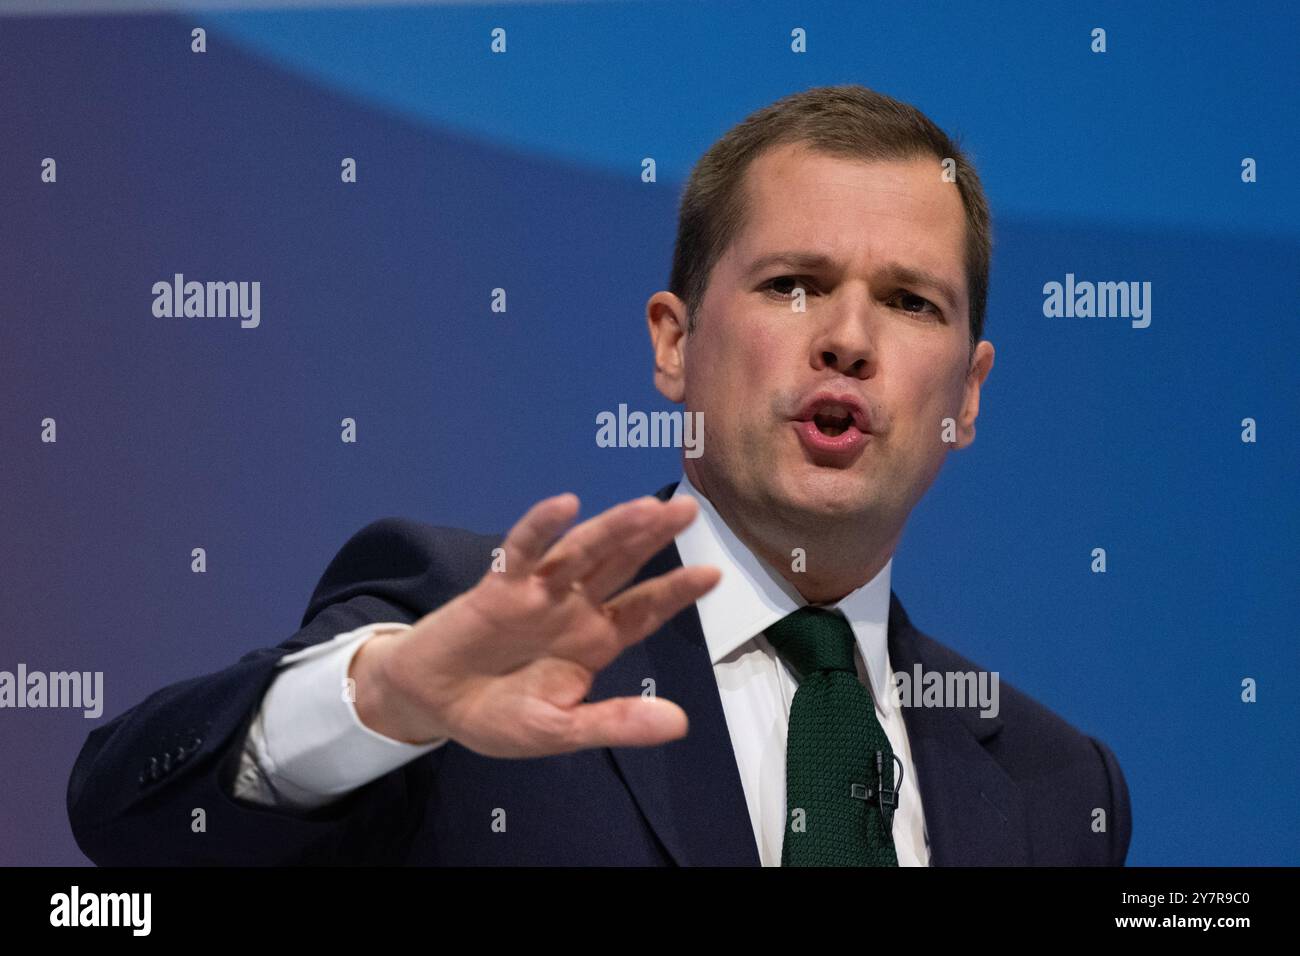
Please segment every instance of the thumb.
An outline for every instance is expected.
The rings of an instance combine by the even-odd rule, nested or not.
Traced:
[[[662,744],[685,736],[688,729],[688,718],[680,706],[663,698],[631,696],[613,698],[598,702],[581,705],[572,712],[574,738],[576,747],[647,746]]]

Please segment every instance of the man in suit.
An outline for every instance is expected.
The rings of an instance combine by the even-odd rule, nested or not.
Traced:
[[[990,254],[988,211],[976,173],[954,143],[917,110],[859,86],[810,89],[758,111],[716,143],[695,167],[683,198],[670,287],[646,303],[658,389],[705,419],[706,446],[677,483],[572,526],[579,506],[573,494],[540,501],[502,538],[393,518],[376,521],[353,536],[328,565],[295,636],[215,674],[167,687],[89,736],[68,784],[73,834],[91,859],[106,864],[372,862],[444,864],[825,865],[1122,865],[1132,829],[1126,783],[1111,750],[1002,681],[993,708],[967,699],[903,699],[898,677],[989,675],[913,626],[890,585],[893,553],[907,518],[952,449],[969,446],[994,348],[982,337]]]

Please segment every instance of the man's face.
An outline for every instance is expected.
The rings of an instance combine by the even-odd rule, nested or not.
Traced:
[[[767,151],[750,166],[746,181],[751,210],[746,226],[714,268],[692,335],[670,343],[656,336],[657,384],[668,397],[704,414],[704,455],[685,462],[692,481],[721,506],[742,514],[780,514],[783,523],[873,520],[898,529],[934,479],[949,448],[972,441],[980,385],[992,362],[992,346],[981,341],[971,368],[965,264],[965,215],[957,186],[943,180],[937,158],[872,163],[832,157],[796,144]],[[810,406],[820,395],[855,400],[866,419],[842,431],[841,406],[806,422]],[[780,253],[812,254],[823,261],[759,261]],[[805,290],[805,312],[791,309],[796,286]],[[944,442],[945,419],[952,419],[950,441]]]

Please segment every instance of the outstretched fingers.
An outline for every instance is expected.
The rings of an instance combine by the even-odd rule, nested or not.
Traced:
[[[616,557],[628,541],[639,537],[648,528],[656,527],[674,518],[681,509],[667,511],[664,503],[653,497],[648,496],[622,503],[576,526],[555,543],[534,571],[554,594],[562,593]]]
[[[721,578],[721,570],[708,565],[695,565],[680,568],[638,584],[602,606],[604,614],[616,628],[622,646],[626,647],[647,636],[684,608],[692,604],[715,586]]]
[[[592,601],[603,601],[625,584],[642,566],[696,519],[698,507],[692,498],[677,498],[659,507],[651,520],[639,530],[627,536],[582,581],[583,590]]]
[[[508,577],[522,577],[531,573],[550,548],[558,535],[571,524],[578,512],[580,502],[575,494],[565,493],[544,499],[533,505],[508,533],[502,544],[505,558],[504,574]]]

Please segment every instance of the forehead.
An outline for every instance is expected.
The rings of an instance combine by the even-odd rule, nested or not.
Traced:
[[[796,143],[766,150],[747,169],[744,186],[747,198],[746,222],[731,247],[734,268],[740,268],[760,255],[781,249],[796,248],[822,252],[854,268],[891,260],[938,273],[964,287],[965,237],[965,212],[956,183],[942,181],[940,160],[932,155],[900,160],[867,161],[828,155]]]

